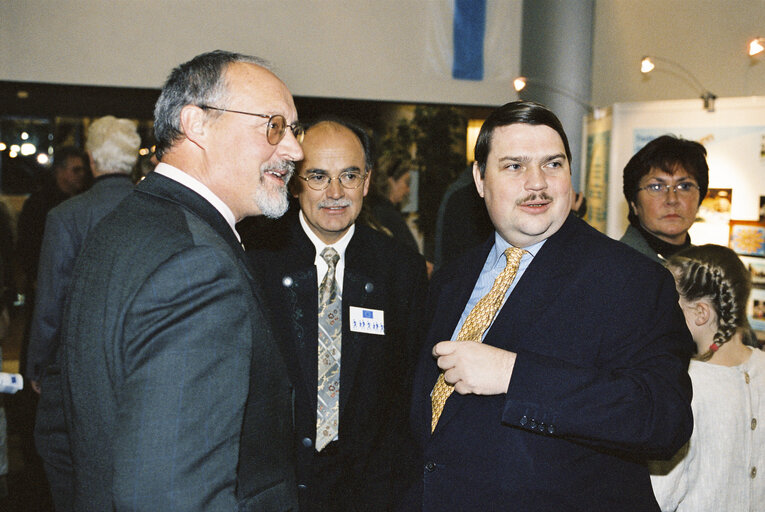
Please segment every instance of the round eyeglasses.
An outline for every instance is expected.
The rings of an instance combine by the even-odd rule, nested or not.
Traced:
[[[674,185],[672,185],[661,183],[651,183],[643,187],[638,188],[637,191],[644,190],[650,195],[656,197],[665,195],[671,190],[677,194],[683,196],[689,195],[695,191],[699,190],[699,186],[691,182],[681,182]]]
[[[333,178],[326,174],[318,173],[311,173],[307,176],[297,175],[297,177],[305,181],[308,186],[312,189],[318,191],[324,190],[328,188],[332,180],[337,179],[345,189],[358,189],[364,182],[368,173],[362,173],[354,171],[347,171],[342,173],[338,176]]]
[[[298,142],[302,142],[304,134],[304,128],[297,122],[290,125],[287,124],[285,117],[279,114],[271,115],[255,113],[221,108],[205,105],[199,105],[199,108],[207,110],[213,110],[247,115],[260,117],[268,120],[266,124],[267,125],[266,134],[267,141],[272,145],[278,145],[285,135],[287,127],[291,129],[294,136]]]

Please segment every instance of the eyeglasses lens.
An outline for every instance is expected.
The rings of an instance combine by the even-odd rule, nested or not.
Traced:
[[[277,145],[282,139],[284,135],[286,127],[286,121],[284,117],[280,115],[276,115],[271,117],[268,123],[266,135],[267,137],[267,141],[272,145]]]

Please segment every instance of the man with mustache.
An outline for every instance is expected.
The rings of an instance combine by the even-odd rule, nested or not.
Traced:
[[[74,511],[156,510],[284,511],[297,509],[292,450],[292,388],[234,224],[249,215],[281,216],[288,207],[286,184],[295,161],[304,157],[298,140],[303,136],[292,97],[287,87],[256,58],[220,50],[200,55],[172,70],[155,107],[155,131],[159,164],[90,234],[76,262],[62,334],[61,364],[65,411],[71,443],[74,474]]]
[[[290,186],[299,206],[276,223],[274,234],[252,244],[255,250],[248,252],[261,280],[277,337],[295,387],[297,477],[300,511],[391,511],[403,488],[418,473],[407,423],[413,366],[420,348],[417,335],[419,314],[427,285],[424,259],[415,251],[357,221],[370,183],[373,159],[368,135],[358,126],[343,120],[321,121],[307,127],[303,144],[304,157]]]
[[[659,511],[644,461],[652,457],[668,458],[687,441],[692,430],[691,389],[686,370],[693,346],[677,301],[673,279],[665,268],[598,232],[570,212],[571,198],[570,149],[559,119],[544,106],[529,102],[510,102],[488,116],[477,139],[473,175],[478,193],[484,200],[495,232],[485,243],[445,266],[432,277],[424,324],[430,326],[415,377],[412,422],[424,454],[421,477],[409,494],[406,509],[429,512],[446,510],[603,511]]]

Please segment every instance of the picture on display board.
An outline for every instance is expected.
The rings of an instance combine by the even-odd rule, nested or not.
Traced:
[[[765,289],[756,288],[752,290],[748,306],[748,317],[750,325],[755,331],[765,331]]]
[[[730,220],[730,226],[729,247],[734,250],[737,254],[742,255],[765,258],[765,223],[758,221],[748,221]]]
[[[694,244],[715,243],[721,245],[727,245],[729,234],[729,226],[731,217],[732,189],[728,188],[709,188],[707,194],[701,204],[691,231],[691,238]]]
[[[765,261],[758,261],[755,259],[748,259],[742,258],[745,264],[748,263],[747,266],[751,274],[752,286],[759,288],[765,288]]]
[[[758,332],[758,338],[762,337],[765,338],[765,260],[756,257],[744,256],[740,256],[740,258],[751,274],[752,289],[747,306],[747,316],[750,324],[753,329]]]

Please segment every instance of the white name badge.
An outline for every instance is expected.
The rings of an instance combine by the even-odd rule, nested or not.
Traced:
[[[384,324],[384,311],[380,310],[362,308],[350,306],[350,330],[354,332],[359,332],[377,335],[385,335]]]

